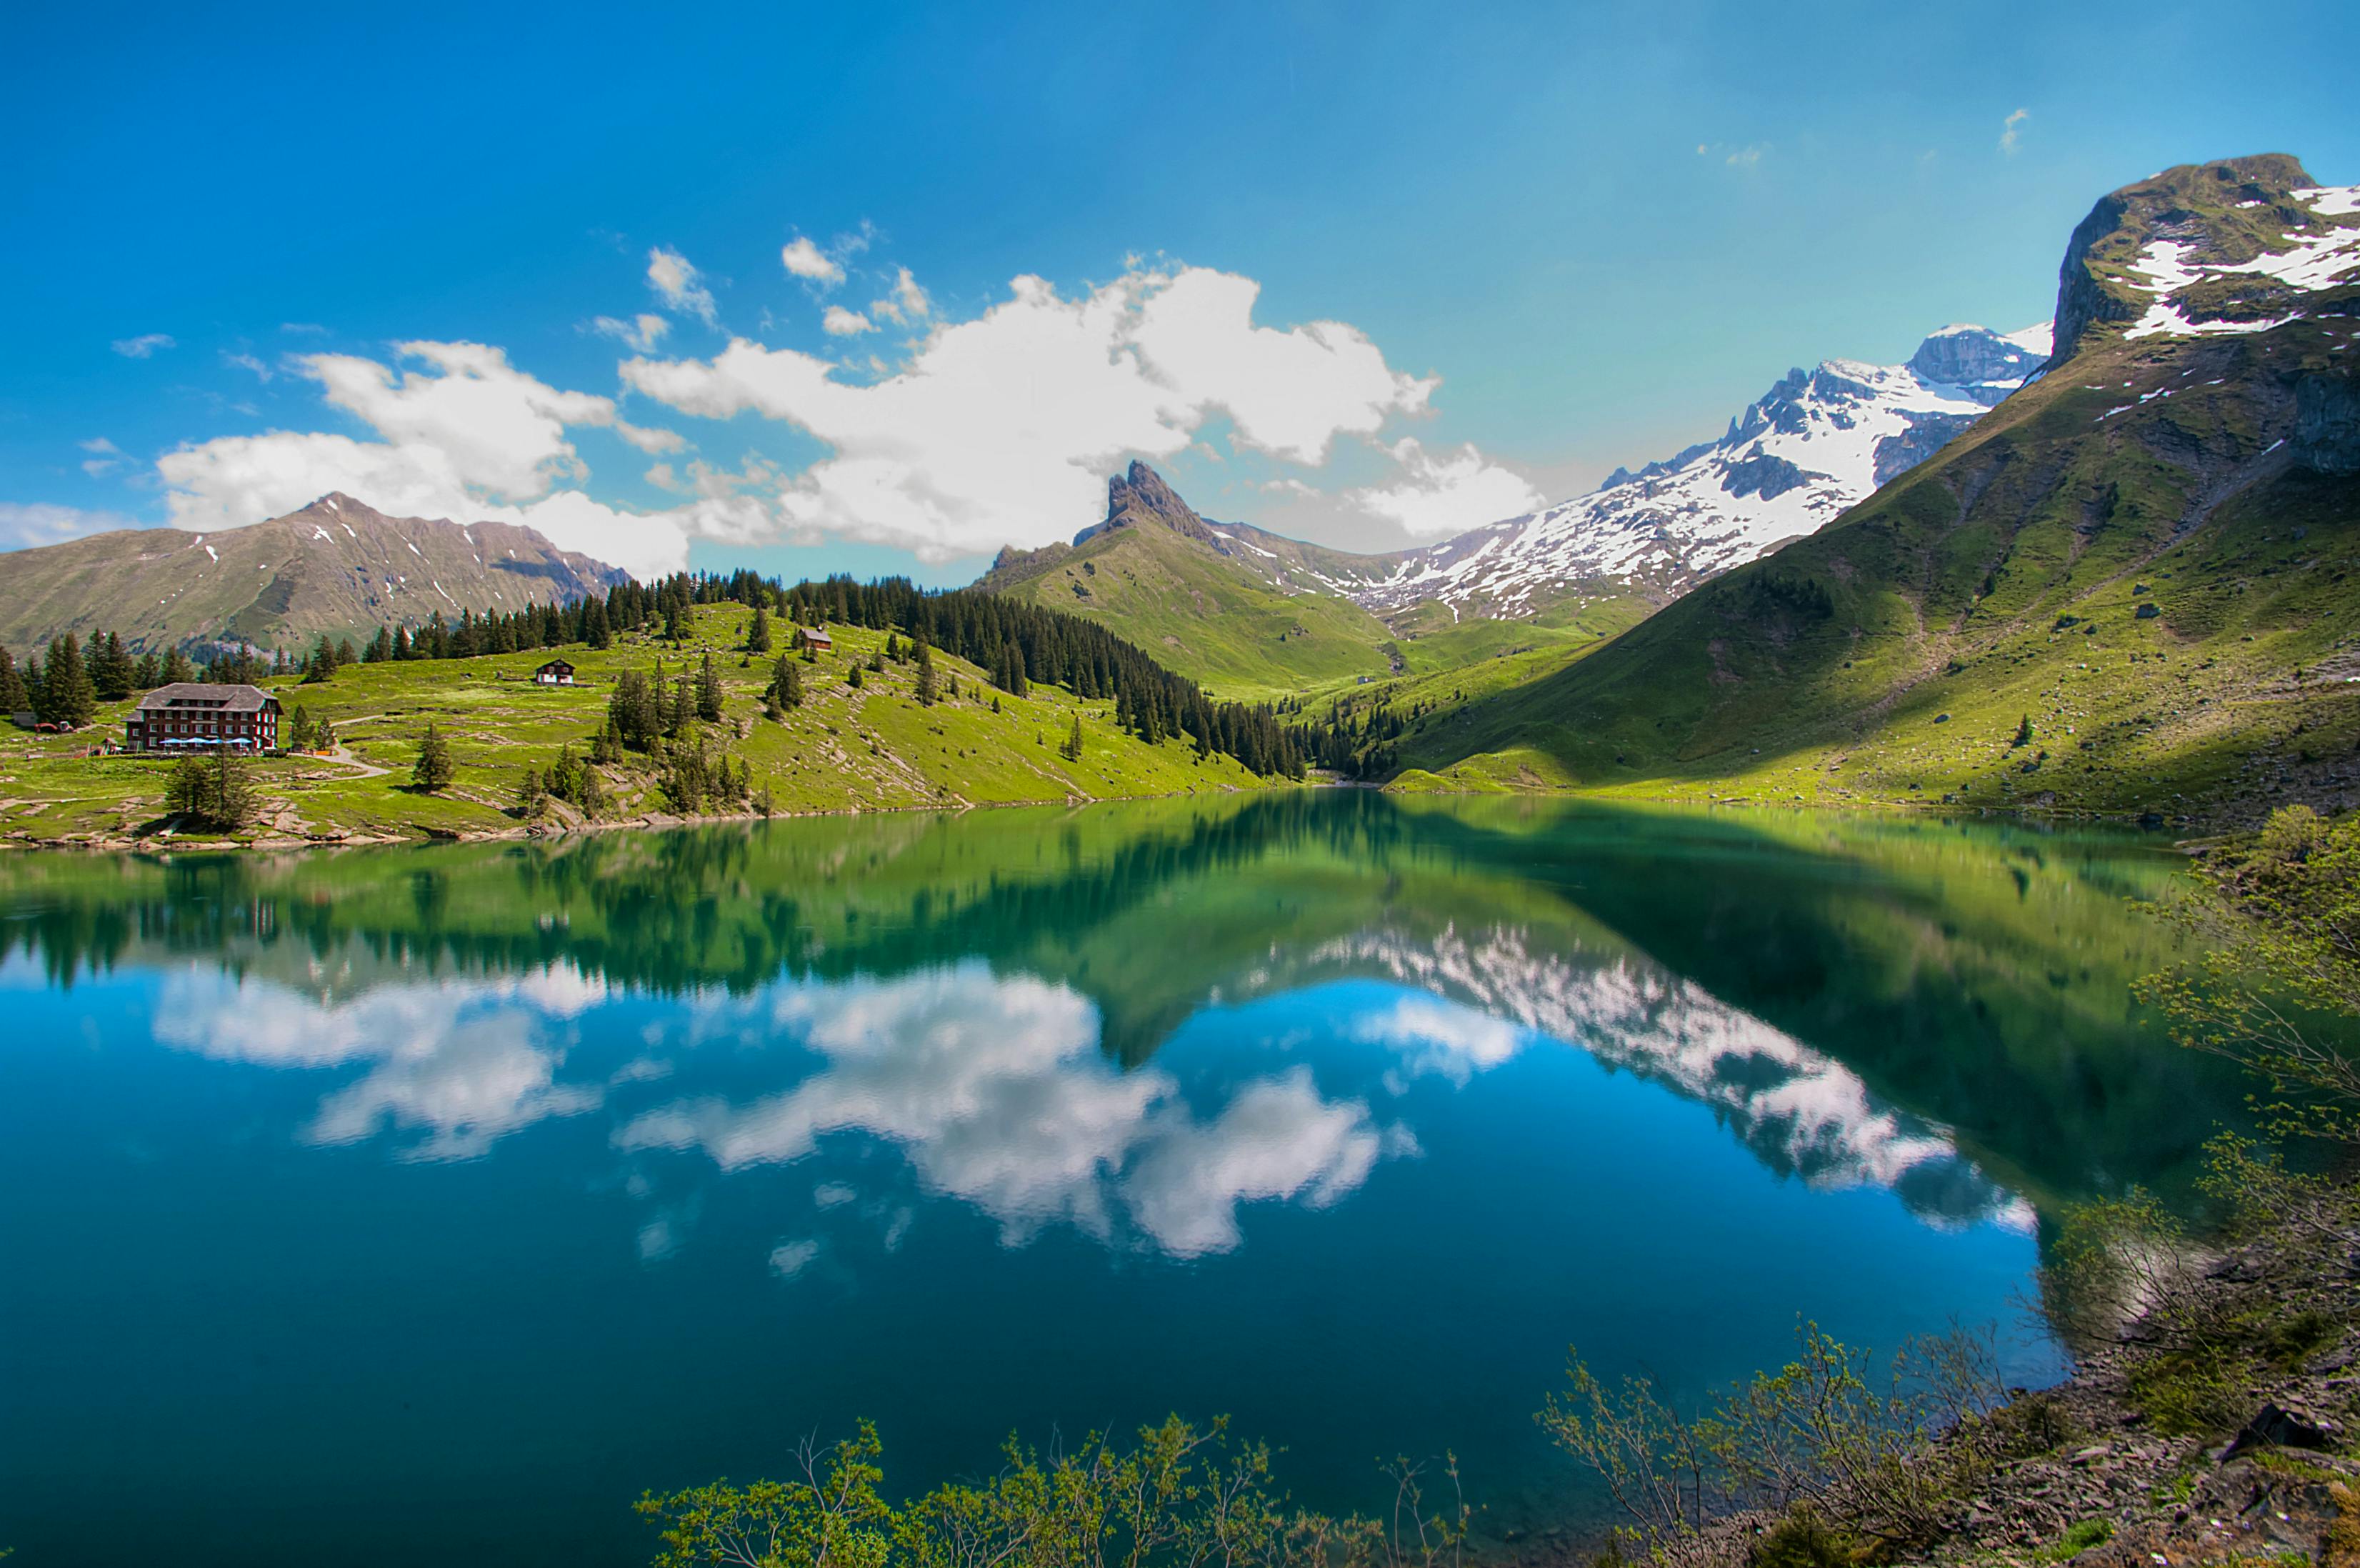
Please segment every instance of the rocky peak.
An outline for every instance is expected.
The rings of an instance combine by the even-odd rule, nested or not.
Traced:
[[[1111,529],[1153,522],[1209,544],[1218,544],[1218,536],[1152,466],[1142,461],[1132,460],[1126,472],[1109,478],[1108,510],[1103,521],[1076,534],[1076,544]]]
[[[2023,343],[1974,324],[1949,325],[1926,338],[1907,364],[1913,372],[1927,381],[1966,387],[1994,382],[2020,382],[2038,369],[2047,357]]]
[[[2068,359],[2090,332],[2108,323],[2122,323],[2126,335],[2190,335],[2261,330],[2313,308],[2322,291],[2348,292],[2360,260],[2360,222],[2350,190],[2322,190],[2297,159],[2278,153],[2175,167],[2103,197],[2073,232],[2060,271],[2054,362]]]

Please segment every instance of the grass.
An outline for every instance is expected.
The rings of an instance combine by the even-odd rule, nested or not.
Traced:
[[[1225,756],[1198,757],[1185,739],[1149,747],[1114,727],[1109,703],[1083,703],[1061,688],[1035,685],[1024,699],[996,692],[972,664],[937,654],[938,679],[956,679],[960,694],[926,707],[916,702],[914,663],[892,663],[855,690],[845,674],[882,645],[888,633],[836,627],[836,653],[802,665],[806,701],[780,723],[761,718],[759,700],[774,657],[739,652],[751,612],[735,605],[698,609],[691,636],[678,648],[633,636],[603,652],[569,648],[581,685],[541,688],[529,678],[547,652],[347,666],[330,682],[307,686],[291,677],[267,682],[290,714],[297,704],[333,723],[352,762],[293,756],[257,762],[258,782],[272,809],[241,838],[460,835],[516,830],[510,810],[527,768],[546,768],[569,743],[579,755],[602,724],[615,674],[662,662],[668,677],[713,654],[726,691],[722,722],[696,727],[715,748],[744,762],[781,813],[943,807],[1235,791],[1264,783]],[[119,735],[129,702],[104,706],[93,727],[71,736],[0,735],[0,832],[19,842],[121,839],[159,823],[169,760],[85,755],[92,743]],[[439,724],[455,756],[458,775],[449,790],[429,796],[405,787],[427,722]],[[609,770],[614,817],[627,818],[664,810],[644,762]],[[1083,755],[1069,762],[1058,751],[1078,715],[1085,734]]]
[[[2222,500],[2205,485],[2265,455],[2265,400],[2286,378],[2337,370],[2341,327],[2301,323],[2267,336],[2149,345],[2100,344],[1832,527],[1695,592],[1592,654],[1465,697],[1401,742],[1408,787],[1569,789],[1662,798],[1840,806],[1896,803],[2198,817],[2336,774],[2360,747],[2359,528],[2352,487],[2293,468],[2270,471]],[[2106,420],[2139,389],[2175,393]],[[2202,455],[2167,463],[2156,451]],[[2032,742],[2012,743],[2028,718]]]
[[[1059,555],[1030,576],[1000,586],[1004,594],[1103,623],[1165,665],[1226,699],[1266,702],[1318,685],[1389,673],[1392,634],[1377,618],[1349,599],[1325,593],[1288,593],[1171,529],[1151,521],[1108,531]]]

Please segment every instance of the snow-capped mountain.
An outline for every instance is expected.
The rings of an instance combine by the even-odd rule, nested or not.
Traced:
[[[1597,490],[1539,512],[1494,523],[1400,558],[1393,574],[1374,582],[1332,585],[1381,614],[1438,598],[1461,613],[1511,616],[1529,613],[1568,591],[1628,585],[1671,595],[1820,527],[1934,452],[2036,373],[2049,355],[2049,324],[2004,335],[1974,325],[1950,325],[1926,338],[1907,364],[1888,367],[1831,358],[1809,372],[1797,367],[1731,422],[1724,435],[1633,472],[1618,468]]]

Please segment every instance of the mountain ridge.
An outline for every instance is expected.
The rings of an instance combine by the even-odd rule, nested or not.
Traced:
[[[2360,187],[2322,188],[2291,157],[2269,155],[2178,167],[2103,197],[2069,240],[2059,289],[2059,350],[2030,385],[1974,428],[1824,529],[1715,579],[1576,665],[1472,706],[1401,742],[1403,767],[1476,787],[1510,782],[1677,793],[1710,784],[1835,803],[1865,795],[1979,806],[2064,805],[2169,818],[2295,789],[2336,805],[2360,803],[2350,757],[2360,734],[2360,605],[2344,583],[2360,563]]]
[[[297,651],[322,634],[364,641],[381,625],[421,627],[439,609],[446,620],[580,598],[625,580],[621,570],[556,546],[532,528],[502,522],[392,518],[342,492],[332,491],[293,512],[235,529],[199,533],[170,528],[121,530],[7,554],[0,582],[0,645],[29,651],[65,632],[117,631],[134,652],[235,642]]]

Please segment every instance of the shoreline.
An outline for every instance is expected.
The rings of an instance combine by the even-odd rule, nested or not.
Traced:
[[[553,824],[541,820],[501,828],[357,833],[334,836],[285,835],[239,839],[160,833],[126,837],[0,835],[0,852],[77,851],[88,853],[284,851],[448,843],[499,843],[627,830],[660,830],[694,826],[893,814],[963,815],[968,812],[1190,798],[1202,794],[1245,795],[1295,788],[1368,791],[1405,800],[1423,796],[1470,799],[1514,797],[1545,801],[1591,801],[1687,807],[1707,811],[1726,809],[1850,813],[2116,826],[2150,831],[2186,830],[2174,843],[2198,843],[2235,826],[2217,817],[2183,817],[2154,827],[2128,815],[2049,806],[2013,807],[1945,806],[1910,801],[1850,801],[1839,805],[1621,793],[1565,789],[1526,790],[1392,790],[1388,785],[1358,780],[1313,779],[1269,784],[1255,788],[973,802],[870,806],[675,817],[659,812],[631,818]]]

